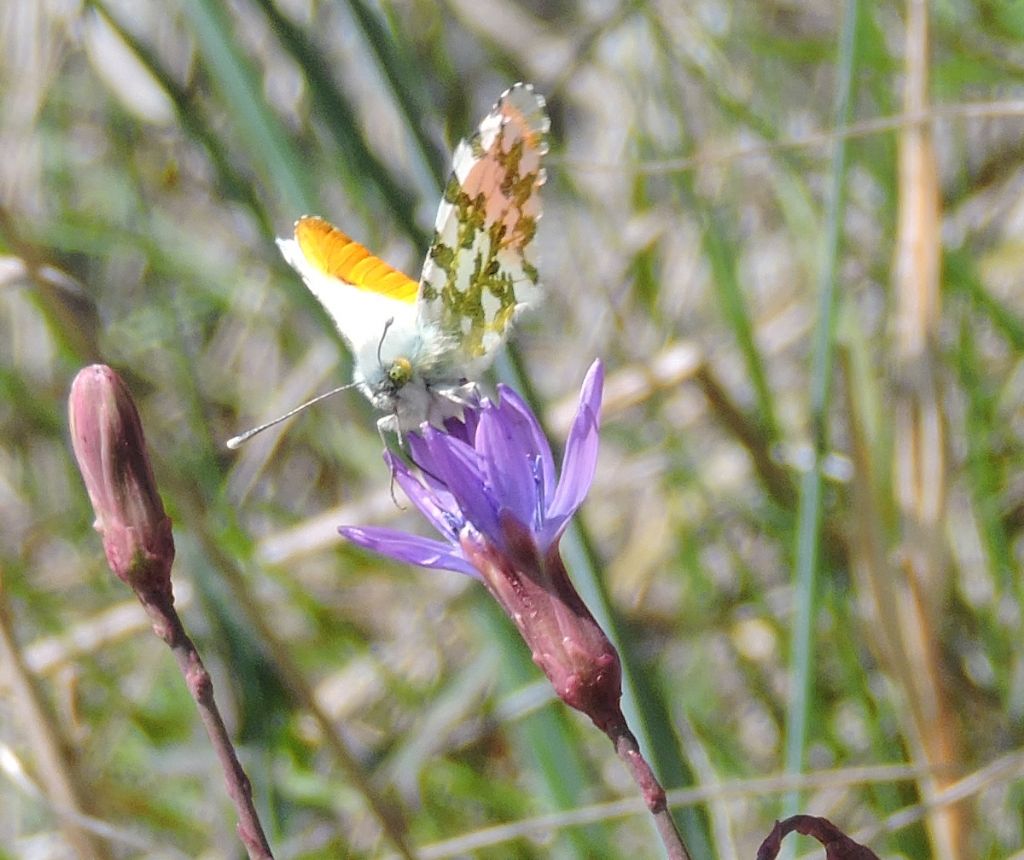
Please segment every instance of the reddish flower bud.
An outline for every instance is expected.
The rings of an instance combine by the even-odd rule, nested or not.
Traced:
[[[132,588],[144,603],[158,596],[164,599],[171,597],[170,571],[174,556],[172,529],[157,490],[147,452],[141,421],[129,391],[118,375],[106,365],[92,365],[80,371],[73,382],[69,398],[69,419],[73,449],[96,516],[95,527],[101,534],[108,563],[115,574]]]
[[[559,553],[557,540],[545,550],[538,547],[529,531],[511,515],[504,514],[499,517],[506,544],[504,551],[475,535],[463,534],[462,547],[467,558],[478,570],[486,586],[513,621],[530,649],[534,661],[550,680],[558,696],[568,705],[589,716],[598,728],[607,733],[626,724],[620,709],[621,687],[621,665],[616,651],[572,585]]]

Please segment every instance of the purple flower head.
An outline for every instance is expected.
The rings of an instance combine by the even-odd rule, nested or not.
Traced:
[[[426,539],[388,528],[341,527],[340,532],[353,543],[398,560],[430,568],[449,569],[479,578],[479,572],[466,557],[462,539],[483,540],[505,551],[509,550],[508,522],[515,520],[517,535],[525,529],[541,554],[555,545],[590,488],[596,464],[603,371],[600,361],[595,361],[585,377],[577,412],[567,441],[561,477],[556,481],[553,453],[535,415],[516,392],[500,384],[497,404],[484,399],[478,408],[467,409],[463,421],[450,418],[443,430],[424,424],[420,432],[407,435],[412,462],[420,469],[416,475],[404,461],[389,452],[384,455],[397,484],[446,540]]]
[[[428,425],[407,437],[415,474],[401,458],[385,454],[395,480],[445,540],[424,538],[387,528],[342,526],[341,533],[353,543],[398,560],[430,568],[454,570],[480,579],[512,619],[563,701],[589,715],[602,729],[620,722],[621,671],[617,654],[571,584],[558,552],[558,541],[588,492],[596,466],[603,367],[596,360],[585,377],[578,408],[566,445],[561,476],[557,479],[552,452],[535,415],[513,390],[499,385],[499,402],[483,400],[478,408],[467,409],[463,421],[449,420],[443,430]]]

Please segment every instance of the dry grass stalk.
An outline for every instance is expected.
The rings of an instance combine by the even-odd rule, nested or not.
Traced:
[[[46,705],[23,659],[10,627],[0,580],[0,670],[6,677],[10,698],[21,717],[22,728],[32,751],[39,781],[59,818],[61,830],[68,844],[80,860],[101,860],[109,855],[103,843],[79,824],[88,811],[83,802],[83,787],[51,711]]]
[[[931,126],[925,122],[904,127],[899,138],[899,209],[894,267],[895,307],[894,331],[897,384],[895,407],[893,483],[901,529],[899,576],[896,581],[899,633],[895,658],[901,665],[895,668],[908,704],[919,757],[939,774],[923,780],[920,787],[925,801],[952,780],[959,754],[956,728],[943,681],[936,632],[948,581],[948,561],[941,550],[947,489],[944,422],[934,346],[941,313],[939,282],[940,254],[940,197]],[[924,0],[908,0],[905,48],[904,112],[921,116],[928,108],[928,33],[927,6]],[[960,807],[936,809],[926,820],[935,858],[962,857],[964,824]]]

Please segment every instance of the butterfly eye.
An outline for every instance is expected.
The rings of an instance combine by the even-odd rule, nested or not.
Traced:
[[[387,370],[387,375],[388,379],[396,388],[400,388],[406,384],[411,380],[413,372],[412,365],[408,358],[400,357],[395,360]]]

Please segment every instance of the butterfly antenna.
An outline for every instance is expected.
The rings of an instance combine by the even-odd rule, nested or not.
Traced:
[[[394,317],[391,317],[386,320],[377,348],[377,357],[379,366],[383,367],[382,352],[382,347],[388,331],[394,322]]]
[[[226,442],[226,446],[233,450],[238,448],[241,444],[261,432],[284,421],[311,406],[342,391],[352,388],[357,384],[353,382],[335,388],[311,399],[266,423],[253,428],[239,435],[233,437]]]

